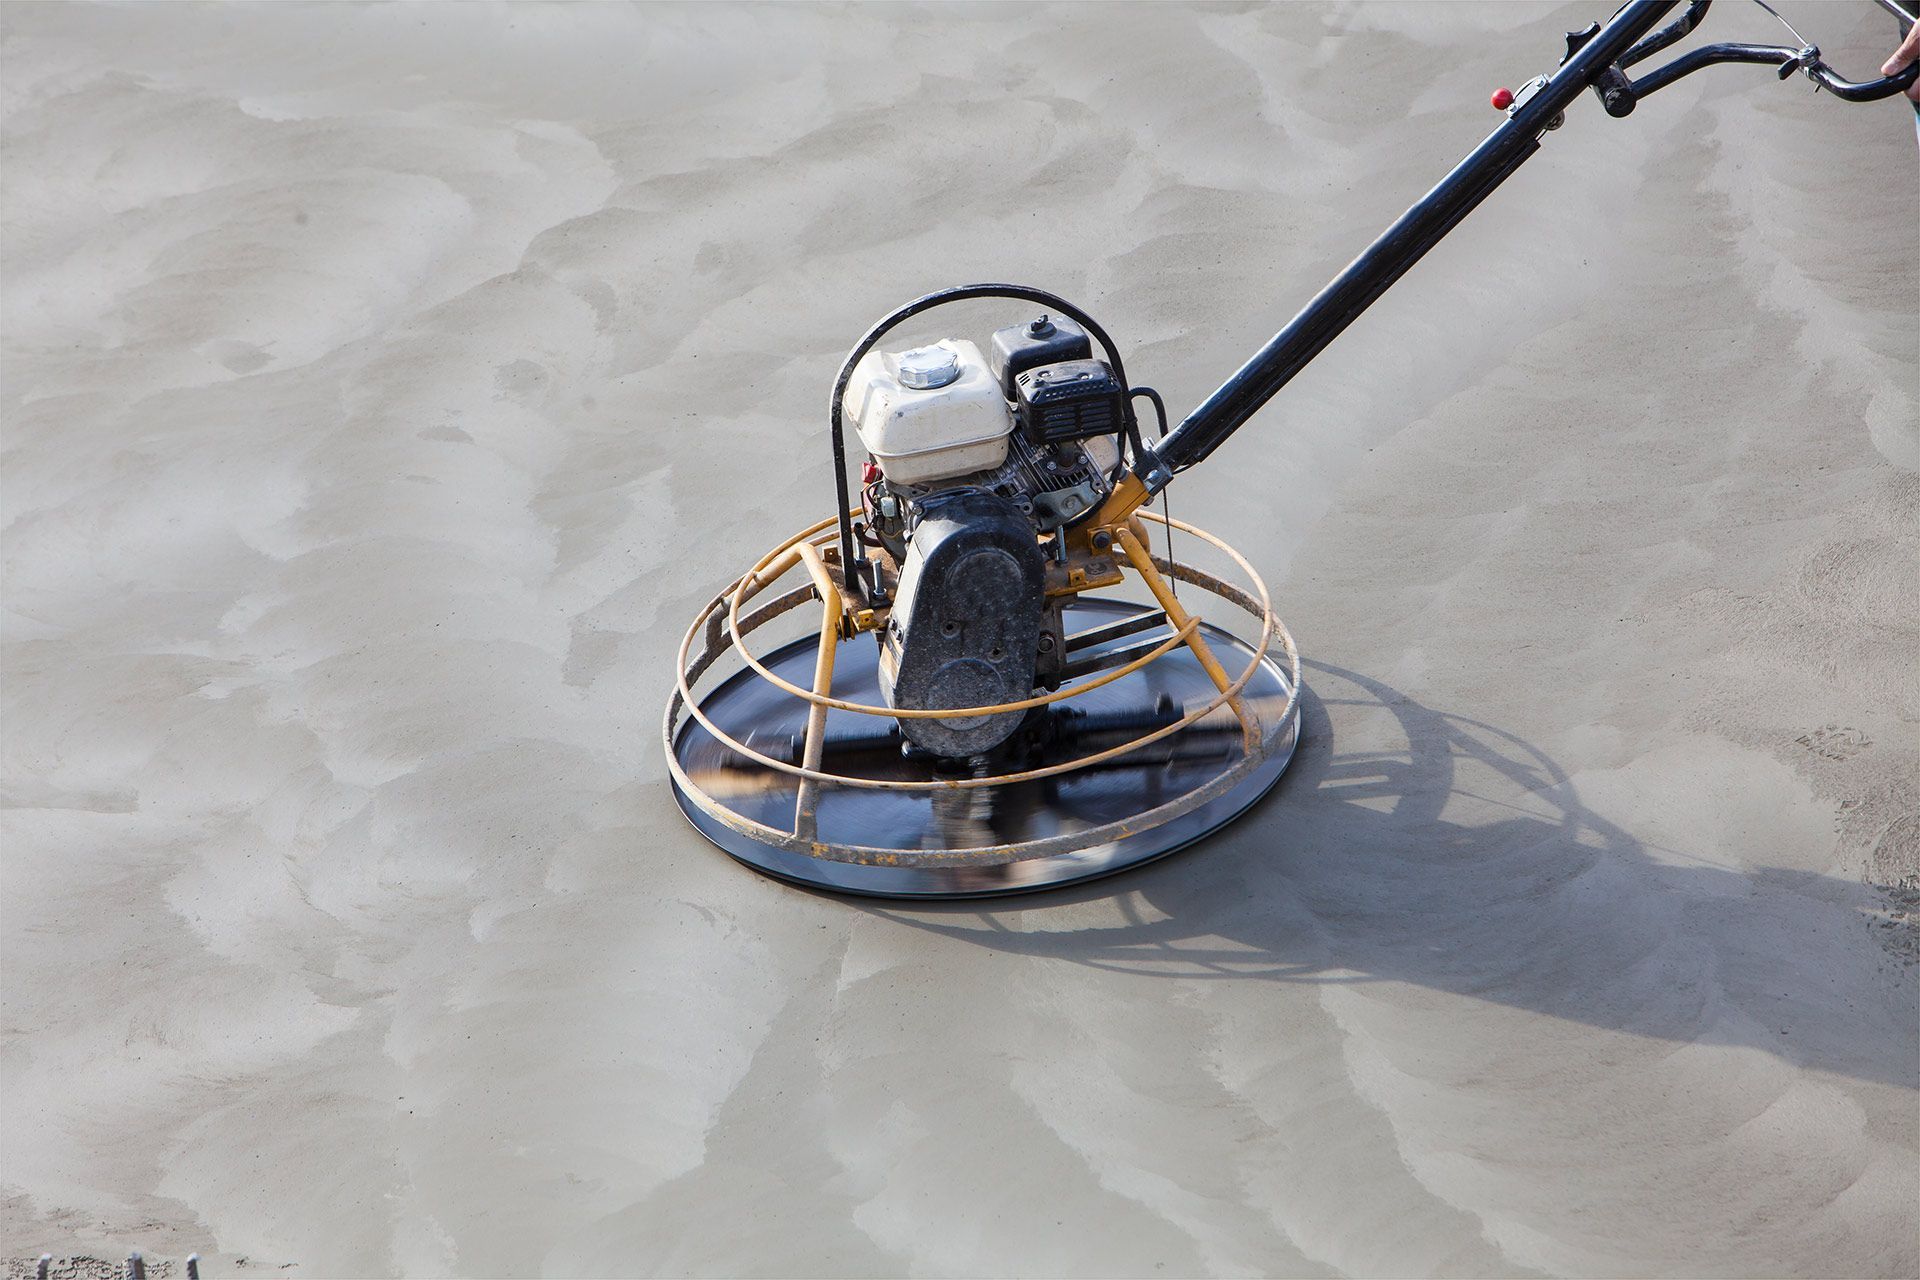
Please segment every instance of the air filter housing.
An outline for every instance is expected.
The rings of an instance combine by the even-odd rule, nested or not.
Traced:
[[[1025,437],[1036,445],[1070,442],[1120,432],[1124,421],[1124,401],[1121,385],[1106,361],[1087,359],[1045,365],[1023,371],[1014,380],[1014,413]]]

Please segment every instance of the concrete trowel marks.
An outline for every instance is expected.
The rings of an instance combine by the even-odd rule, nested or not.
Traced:
[[[1896,105],[1849,110],[1759,72],[1704,72],[1615,123],[1584,102],[1538,156],[1171,498],[1259,565],[1309,661],[1305,743],[1283,787],[1219,838],[1123,880],[1019,902],[923,909],[811,897],[737,869],[686,826],[665,788],[657,722],[680,628],[723,579],[828,508],[824,385],[847,346],[886,307],[946,282],[1023,279],[1082,301],[1177,412],[1195,403],[1493,124],[1485,94],[1541,68],[1600,8],[1367,6],[1248,8],[5,7],[3,129],[5,584],[0,1255],[207,1260],[203,1274],[1914,1274],[1920,1025],[1909,915],[1879,888],[1920,885],[1920,500],[1911,125]],[[1843,69],[1878,66],[1893,27],[1866,3],[1792,14]],[[1712,39],[1775,39],[1758,9],[1716,6]]]

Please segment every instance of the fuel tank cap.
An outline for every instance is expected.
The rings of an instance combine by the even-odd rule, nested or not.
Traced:
[[[929,346],[901,353],[896,359],[897,376],[901,384],[912,389],[933,389],[949,385],[959,377],[959,359],[955,351],[939,346]]]

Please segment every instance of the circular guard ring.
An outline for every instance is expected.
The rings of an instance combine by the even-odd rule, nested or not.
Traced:
[[[1160,608],[1082,594],[1067,605],[1068,659],[1095,673],[1023,702],[931,712],[961,717],[1032,708],[1015,750],[996,753],[991,768],[903,754],[893,711],[881,705],[876,644],[838,641],[839,599],[831,565],[833,520],[821,521],[784,542],[702,610],[682,643],[663,730],[676,800],[699,831],[726,852],[759,871],[808,887],[880,897],[956,898],[1032,891],[1105,875],[1166,855],[1214,831],[1245,811],[1280,779],[1298,742],[1299,656],[1258,575],[1236,550],[1194,526],[1143,510],[1138,515],[1195,537],[1233,559],[1252,590],[1242,590],[1189,566],[1149,555],[1141,526],[1119,535],[1124,562],[1152,588]],[[742,643],[753,631],[802,604],[827,598],[820,636],[788,642],[762,657]],[[1185,615],[1164,578],[1170,577],[1233,605],[1260,626],[1257,642]],[[814,580],[747,614],[749,602],[789,570],[804,564]],[[703,675],[730,652],[746,665],[703,695],[694,692]]]

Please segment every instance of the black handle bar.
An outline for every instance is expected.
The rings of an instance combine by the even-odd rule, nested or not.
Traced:
[[[1833,73],[1830,68],[1816,60],[1805,68],[1808,74],[1820,84],[1844,100],[1858,102],[1878,100],[1906,92],[1920,77],[1920,62],[1910,65],[1902,71],[1874,81],[1854,83],[1843,80]],[[1782,79],[1790,71],[1789,67],[1782,66]]]
[[[1870,101],[1902,92],[1920,76],[1920,64],[1874,82],[1854,83],[1841,79],[1819,59],[1818,49],[1723,43],[1694,50],[1634,81],[1623,70],[1678,41],[1698,24],[1712,0],[1692,0],[1676,20],[1655,30],[1679,0],[1630,0],[1606,22],[1568,35],[1568,52],[1557,71],[1537,82],[1537,90],[1511,107],[1508,119],[1326,286],[1283,329],[1140,460],[1135,470],[1150,495],[1161,491],[1178,472],[1206,458],[1540,147],[1539,137],[1562,122],[1566,106],[1591,87],[1613,117],[1629,114],[1637,100],[1703,67],[1723,62],[1747,62],[1778,66],[1783,79],[1799,69],[1843,101]]]
[[[1920,62],[1885,78],[1859,83],[1843,80],[1819,57],[1818,47],[1799,48],[1724,42],[1695,49],[1630,84],[1635,97],[1642,98],[1705,66],[1723,63],[1748,63],[1777,66],[1783,80],[1798,70],[1842,100],[1856,102],[1877,101],[1903,92],[1920,76]]]

